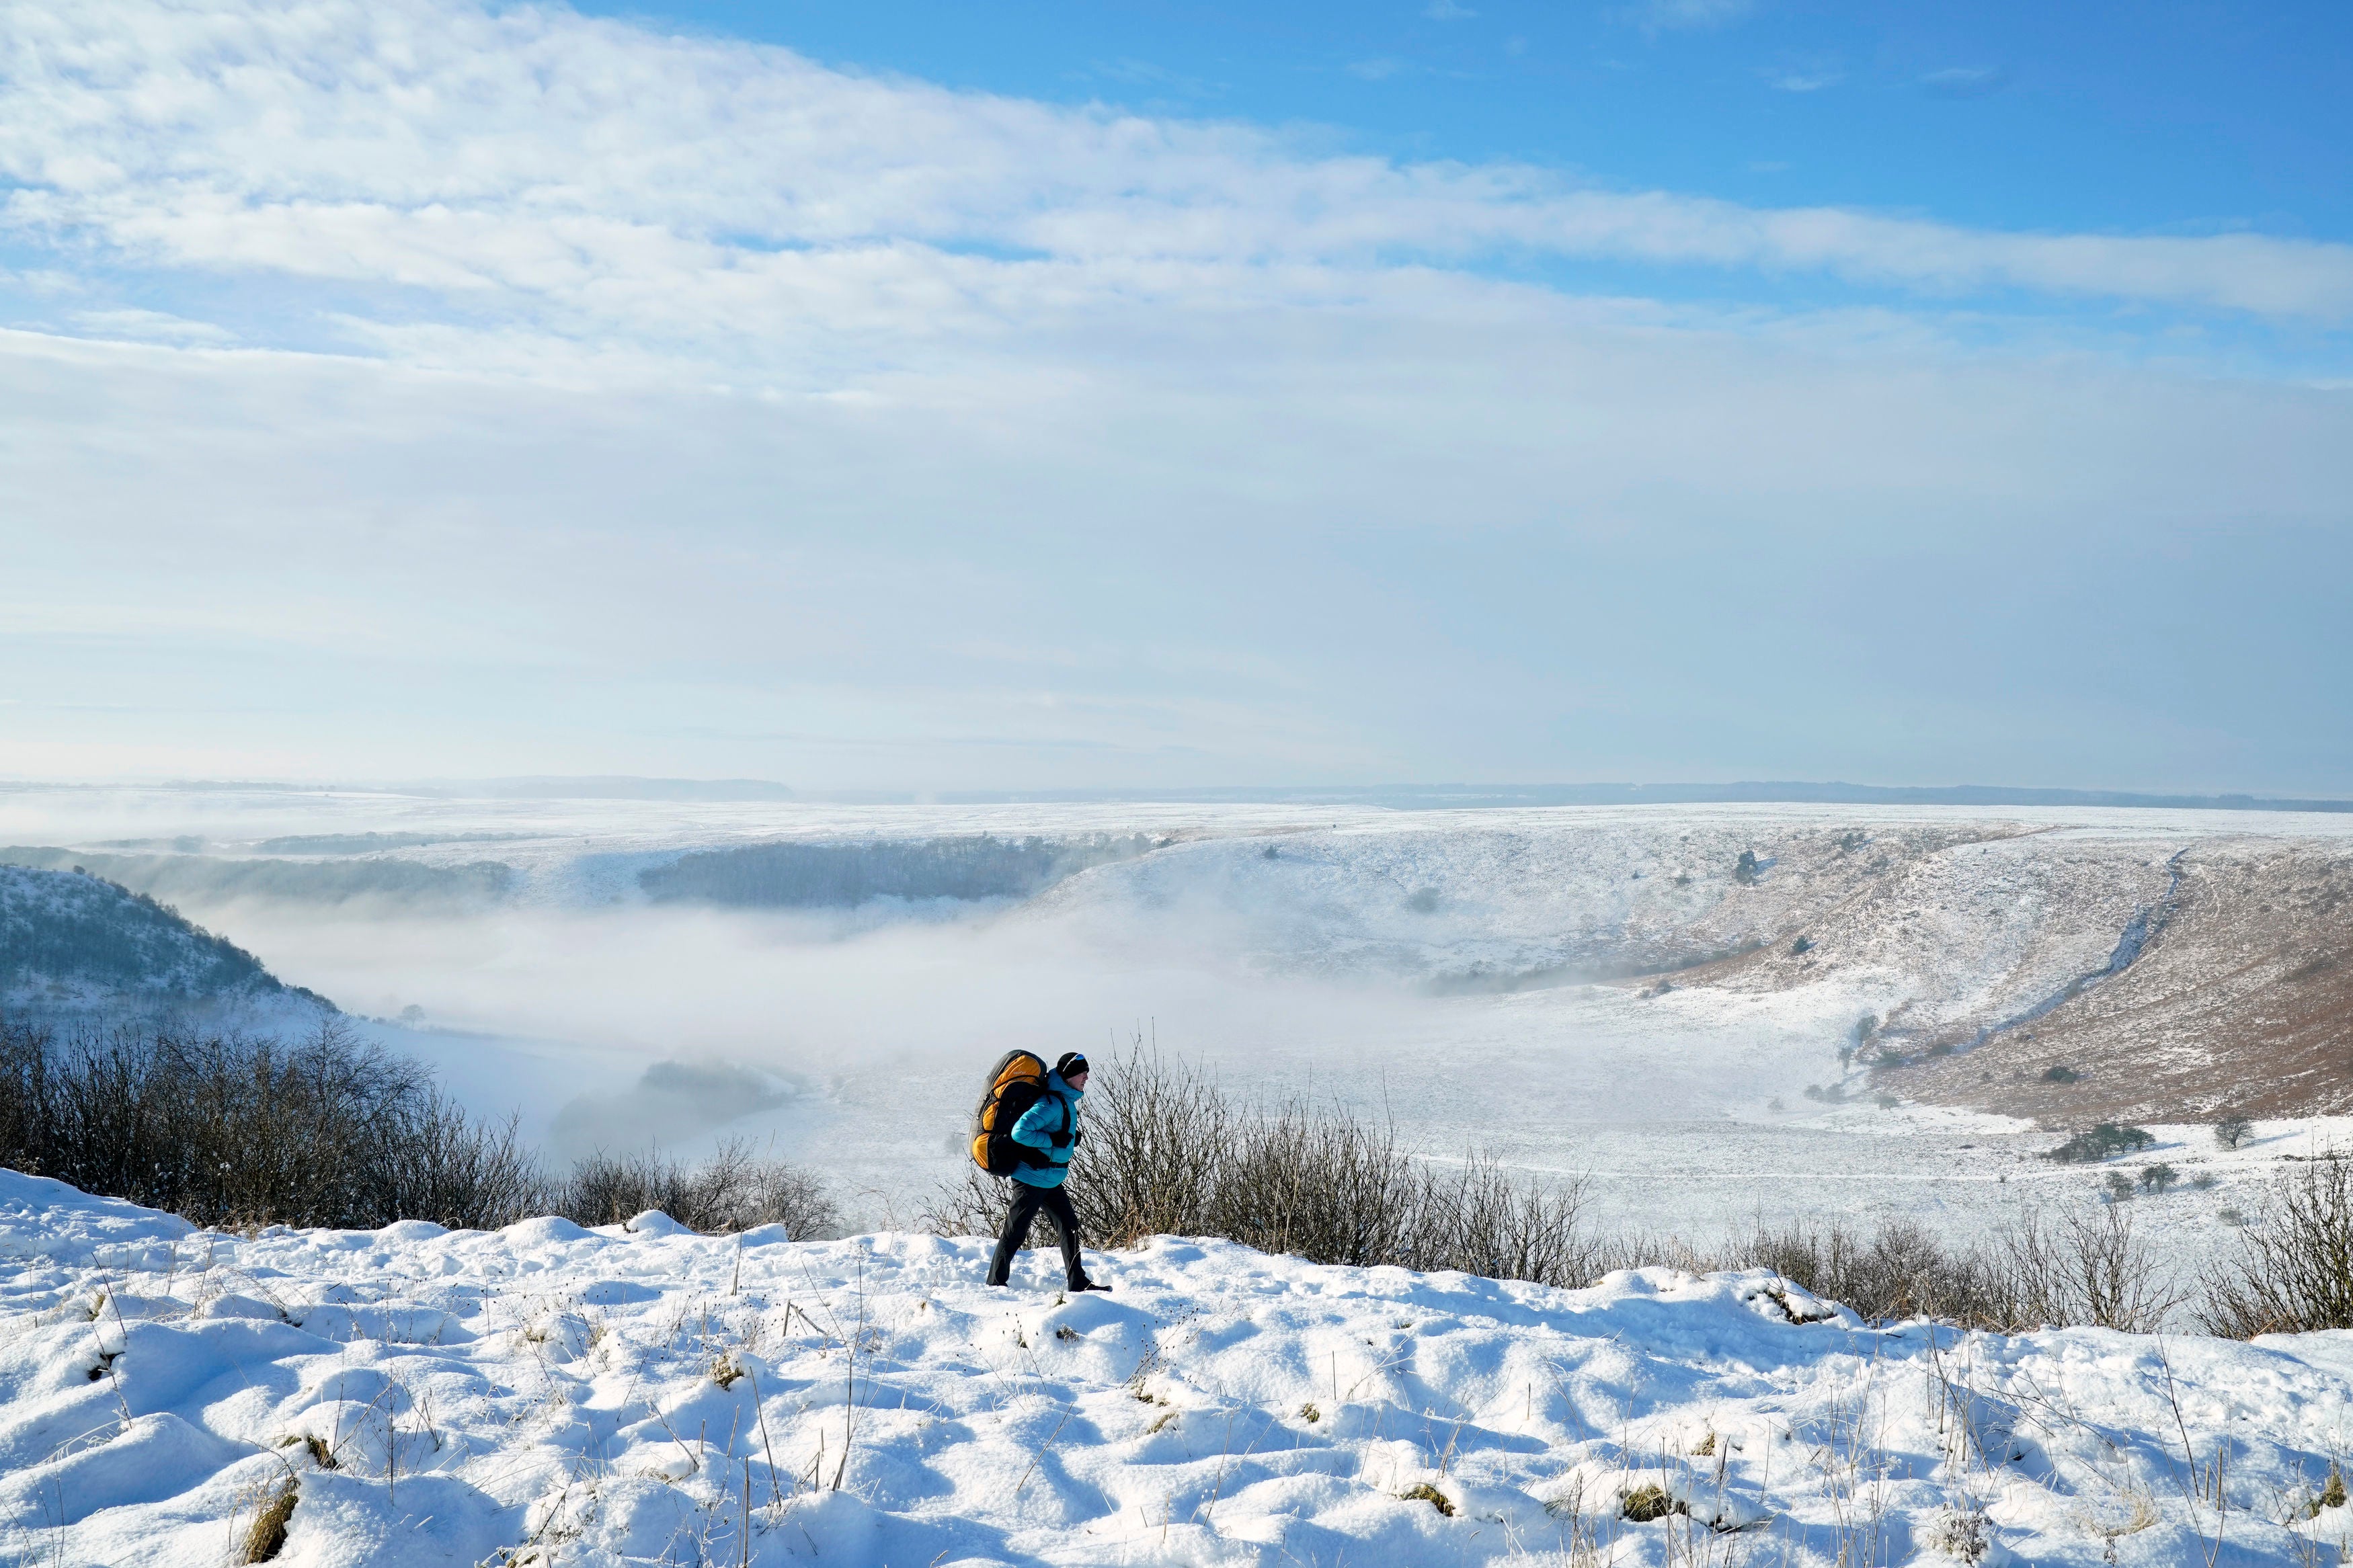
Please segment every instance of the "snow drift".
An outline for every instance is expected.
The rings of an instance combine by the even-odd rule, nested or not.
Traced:
[[[0,1173],[0,1511],[9,1561],[210,1565],[265,1548],[286,1564],[896,1563],[901,1564],[1672,1563],[2311,1563],[2353,1530],[2331,1471],[2353,1430],[2353,1333],[2321,1333],[2242,1343],[2074,1330],[1997,1338],[1915,1324],[1877,1331],[1767,1274],[1616,1273],[1587,1290],[1312,1265],[1216,1242],[1165,1238],[1091,1262],[1117,1292],[1064,1300],[1031,1259],[1010,1293],[982,1289],[983,1243],[898,1234],[794,1245],[772,1230],[705,1239],[652,1214],[599,1231],[541,1218],[487,1234],[406,1222],[373,1232],[269,1230],[243,1238],[20,1174]]]

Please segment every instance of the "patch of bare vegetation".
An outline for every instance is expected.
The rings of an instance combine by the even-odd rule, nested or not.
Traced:
[[[595,1154],[581,1161],[554,1184],[549,1208],[586,1226],[623,1224],[647,1210],[658,1210],[691,1229],[708,1234],[732,1233],[779,1224],[796,1239],[827,1234],[839,1224],[839,1207],[821,1182],[810,1173],[784,1161],[759,1157],[747,1141],[723,1142],[706,1161],[695,1166],[650,1152],[627,1155]]]
[[[1615,1269],[1658,1265],[1698,1272],[1762,1268],[1875,1322],[1926,1317],[1998,1331],[2079,1323],[2143,1332],[2158,1328],[2180,1301],[2124,1205],[2024,1210],[1981,1245],[1953,1245],[1913,1220],[1897,1220],[1867,1231],[1832,1221],[1763,1226],[1715,1245],[1662,1234],[1603,1234],[1585,1225],[1577,1184],[1543,1184],[1483,1155],[1436,1162],[1406,1142],[1392,1124],[1292,1100],[1270,1104],[1234,1097],[1200,1070],[1140,1048],[1098,1068],[1070,1187],[1088,1242],[1123,1247],[1151,1235],[1214,1236],[1318,1262],[1444,1269],[1567,1287],[1588,1286]],[[1005,1210],[1003,1183],[973,1173],[939,1194],[926,1218],[943,1235],[992,1234]]]
[[[1068,1187],[1088,1241],[1118,1247],[1155,1234],[1225,1237],[1253,1247],[1331,1263],[1461,1272],[1578,1286],[1614,1264],[1580,1221],[1582,1192],[1575,1183],[1540,1186],[1479,1153],[1445,1164],[1426,1159],[1405,1142],[1395,1126],[1295,1100],[1270,1103],[1236,1098],[1198,1069],[1137,1049],[1095,1079]],[[944,1235],[994,1232],[1008,1201],[1007,1183],[974,1171],[937,1196],[926,1217]]]
[[[119,1030],[60,1040],[30,1029],[0,1031],[0,1163],[216,1225],[290,1224],[373,1228],[406,1217],[455,1226],[501,1226],[530,1212],[540,1194],[539,1171],[512,1125],[478,1122],[440,1092],[424,1070],[331,1022],[302,1041]]]
[[[2258,1334],[2353,1328],[2353,1161],[2333,1154],[2301,1163],[2277,1179],[2257,1222],[2242,1228],[2241,1252],[2211,1279],[2200,1317],[2207,1331],[2231,1338],[2249,1338]]]
[[[561,1215],[588,1225],[614,1224],[657,1207],[697,1231],[733,1231],[781,1223],[795,1238],[826,1233],[839,1220],[830,1196],[812,1174],[733,1142],[696,1166],[652,1154],[594,1157],[552,1177],[509,1121],[472,1119],[441,1091],[426,1070],[331,1021],[301,1041],[120,1029],[60,1039],[39,1030],[0,1026],[0,1164],[181,1215],[200,1225],[242,1226],[273,1224],[374,1229],[401,1219],[423,1219],[452,1228],[495,1228],[534,1215]]]

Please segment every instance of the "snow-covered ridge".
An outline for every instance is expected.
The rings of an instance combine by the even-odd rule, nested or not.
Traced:
[[[2353,1530],[2353,1509],[2313,1506],[2353,1424],[2353,1333],[2239,1343],[2073,1330],[2004,1338],[1913,1326],[1876,1331],[1767,1275],[1616,1274],[1588,1290],[1326,1267],[1174,1237],[1090,1260],[1115,1292],[1064,1300],[1034,1254],[1007,1293],[980,1286],[984,1243],[898,1234],[810,1244],[687,1236],[657,1215],[598,1232],[540,1219],[486,1235],[404,1222],[378,1232],[198,1233],[167,1216],[0,1172],[0,1513],[4,1560],[215,1565],[273,1498],[295,1488],[280,1562],[291,1564],[729,1563],[1018,1564],[1723,1561],[1725,1546],[1771,1563],[2185,1563],[2220,1533],[2231,1562],[2304,1563]]]

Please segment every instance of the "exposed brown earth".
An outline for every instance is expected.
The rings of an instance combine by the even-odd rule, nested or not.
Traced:
[[[1909,1098],[1972,1106],[2056,1122],[2105,1120],[2184,1120],[2231,1109],[2259,1117],[2353,1112],[2353,858],[2343,848],[2241,841],[2190,848],[2170,916],[2137,960],[2117,975],[2094,982],[2049,1013],[1961,1053],[1876,1070],[1873,1083]],[[2081,1075],[2073,1083],[2049,1080],[2053,1068]],[[1926,1047],[1956,1044],[1949,1030]]]

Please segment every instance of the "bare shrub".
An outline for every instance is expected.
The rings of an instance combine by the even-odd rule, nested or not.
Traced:
[[[2243,1114],[2229,1113],[2218,1118],[2212,1125],[2212,1133],[2217,1145],[2227,1150],[2235,1150],[2243,1144],[2253,1134],[2253,1121]]]
[[[2353,1328],[2353,1162],[2333,1154],[2303,1164],[2279,1178],[2265,1203],[2260,1223],[2243,1229],[2240,1257],[2210,1278],[2200,1324],[2211,1333],[2242,1340],[2262,1333]]]
[[[1224,1237],[1267,1252],[1292,1254],[1319,1262],[1445,1269],[1572,1286],[1588,1283],[1601,1254],[1579,1225],[1580,1190],[1538,1186],[1482,1155],[1449,1166],[1425,1160],[1403,1142],[1394,1125],[1293,1100],[1271,1106],[1238,1100],[1200,1070],[1139,1048],[1096,1073],[1082,1142],[1074,1152],[1070,1187],[1083,1233],[1101,1245],[1122,1247],[1153,1234]],[[970,1170],[928,1205],[925,1221],[944,1234],[984,1234],[996,1229],[1009,1194],[1007,1182]]]
[[[471,1117],[435,1086],[427,1071],[332,1021],[301,1042],[121,1030],[59,1040],[36,1030],[0,1028],[0,1164],[176,1213],[202,1225],[280,1224],[374,1229],[400,1219],[423,1219],[453,1228],[494,1228],[536,1214],[561,1213],[598,1225],[659,1207],[698,1231],[732,1231],[780,1223],[796,1240],[827,1232],[839,1223],[834,1203],[816,1176],[781,1161],[756,1158],[748,1143],[723,1144],[703,1165],[690,1167],[652,1155],[585,1162],[564,1181],[551,1184],[512,1120],[493,1123]]]
[[[1924,1316],[1975,1324],[2002,1317],[2002,1290],[1990,1260],[1973,1250],[1947,1248],[1918,1222],[1896,1218],[1866,1236],[1838,1222],[1795,1222],[1772,1230],[1761,1225],[1705,1262],[1718,1268],[1768,1268],[1820,1297],[1840,1302],[1873,1322]]]
[[[2129,1209],[2117,1204],[2063,1207],[2054,1221],[2043,1208],[2029,1207],[1995,1237],[1990,1251],[1994,1276],[2000,1282],[2001,1321],[1985,1326],[2021,1330],[2041,1324],[2099,1326],[2131,1332],[2155,1332],[2183,1298],[2168,1281],[2149,1245],[2136,1234]]]
[[[1210,1222],[1232,1150],[1247,1122],[1243,1109],[1197,1068],[1133,1049],[1108,1071],[1093,1075],[1082,1141],[1073,1152],[1074,1194],[1084,1229],[1114,1246],[1151,1234],[1198,1235],[1219,1233]]]
[[[398,1218],[424,1218],[457,1227],[504,1225],[530,1211],[540,1187],[536,1166],[512,1126],[478,1123],[437,1091],[422,1068],[329,1022],[301,1042],[118,1030],[58,1041],[39,1031],[0,1030],[0,1163],[183,1215],[201,1224],[278,1223],[375,1228]]]
[[[652,1151],[619,1156],[600,1152],[578,1162],[550,1194],[549,1209],[586,1226],[621,1225],[647,1210],[658,1210],[692,1230],[708,1234],[729,1234],[768,1225],[782,1225],[791,1240],[807,1239],[832,1233],[839,1225],[839,1207],[818,1177],[784,1161],[757,1157],[747,1140],[724,1141],[701,1165],[689,1165]]]
[[[2050,1213],[2029,1206],[1979,1246],[1953,1246],[1914,1219],[1894,1218],[1868,1234],[1834,1220],[1757,1226],[1713,1251],[1701,1252],[1671,1241],[1651,1240],[1633,1248],[1644,1259],[1703,1271],[1764,1268],[1876,1323],[1921,1316],[1995,1331],[2013,1331],[2042,1326],[2093,1325],[2147,1332],[2156,1329],[2180,1299],[2167,1284],[2154,1252],[2135,1236],[2128,1214],[2105,1206],[2090,1205]]]
[[[1515,1176],[1489,1155],[1468,1159],[1451,1179],[1432,1184],[1435,1201],[1419,1211],[1439,1231],[1417,1238],[1415,1268],[1456,1269],[1469,1274],[1572,1286],[1586,1284],[1609,1269],[1608,1246],[1582,1226],[1583,1188],[1577,1182],[1540,1185]]]
[[[1151,1234],[1213,1236],[1320,1262],[1444,1269],[1578,1288],[1617,1268],[1665,1265],[1695,1272],[1765,1268],[1875,1322],[1923,1316],[1994,1331],[2082,1323],[2147,1331],[2179,1302],[2125,1211],[2089,1205],[2052,1215],[2031,1208],[1981,1247],[1950,1246],[1916,1220],[1894,1219],[1868,1233],[1835,1221],[1764,1225],[1715,1247],[1666,1233],[1598,1234],[1583,1223],[1581,1186],[1536,1184],[1485,1155],[1446,1165],[1418,1155],[1391,1124],[1291,1100],[1272,1107],[1236,1100],[1199,1070],[1140,1049],[1097,1068],[1069,1186],[1086,1238],[1103,1247],[1126,1247]],[[1010,1195],[1008,1182],[971,1170],[934,1196],[924,1219],[942,1235],[985,1235],[997,1230]]]

